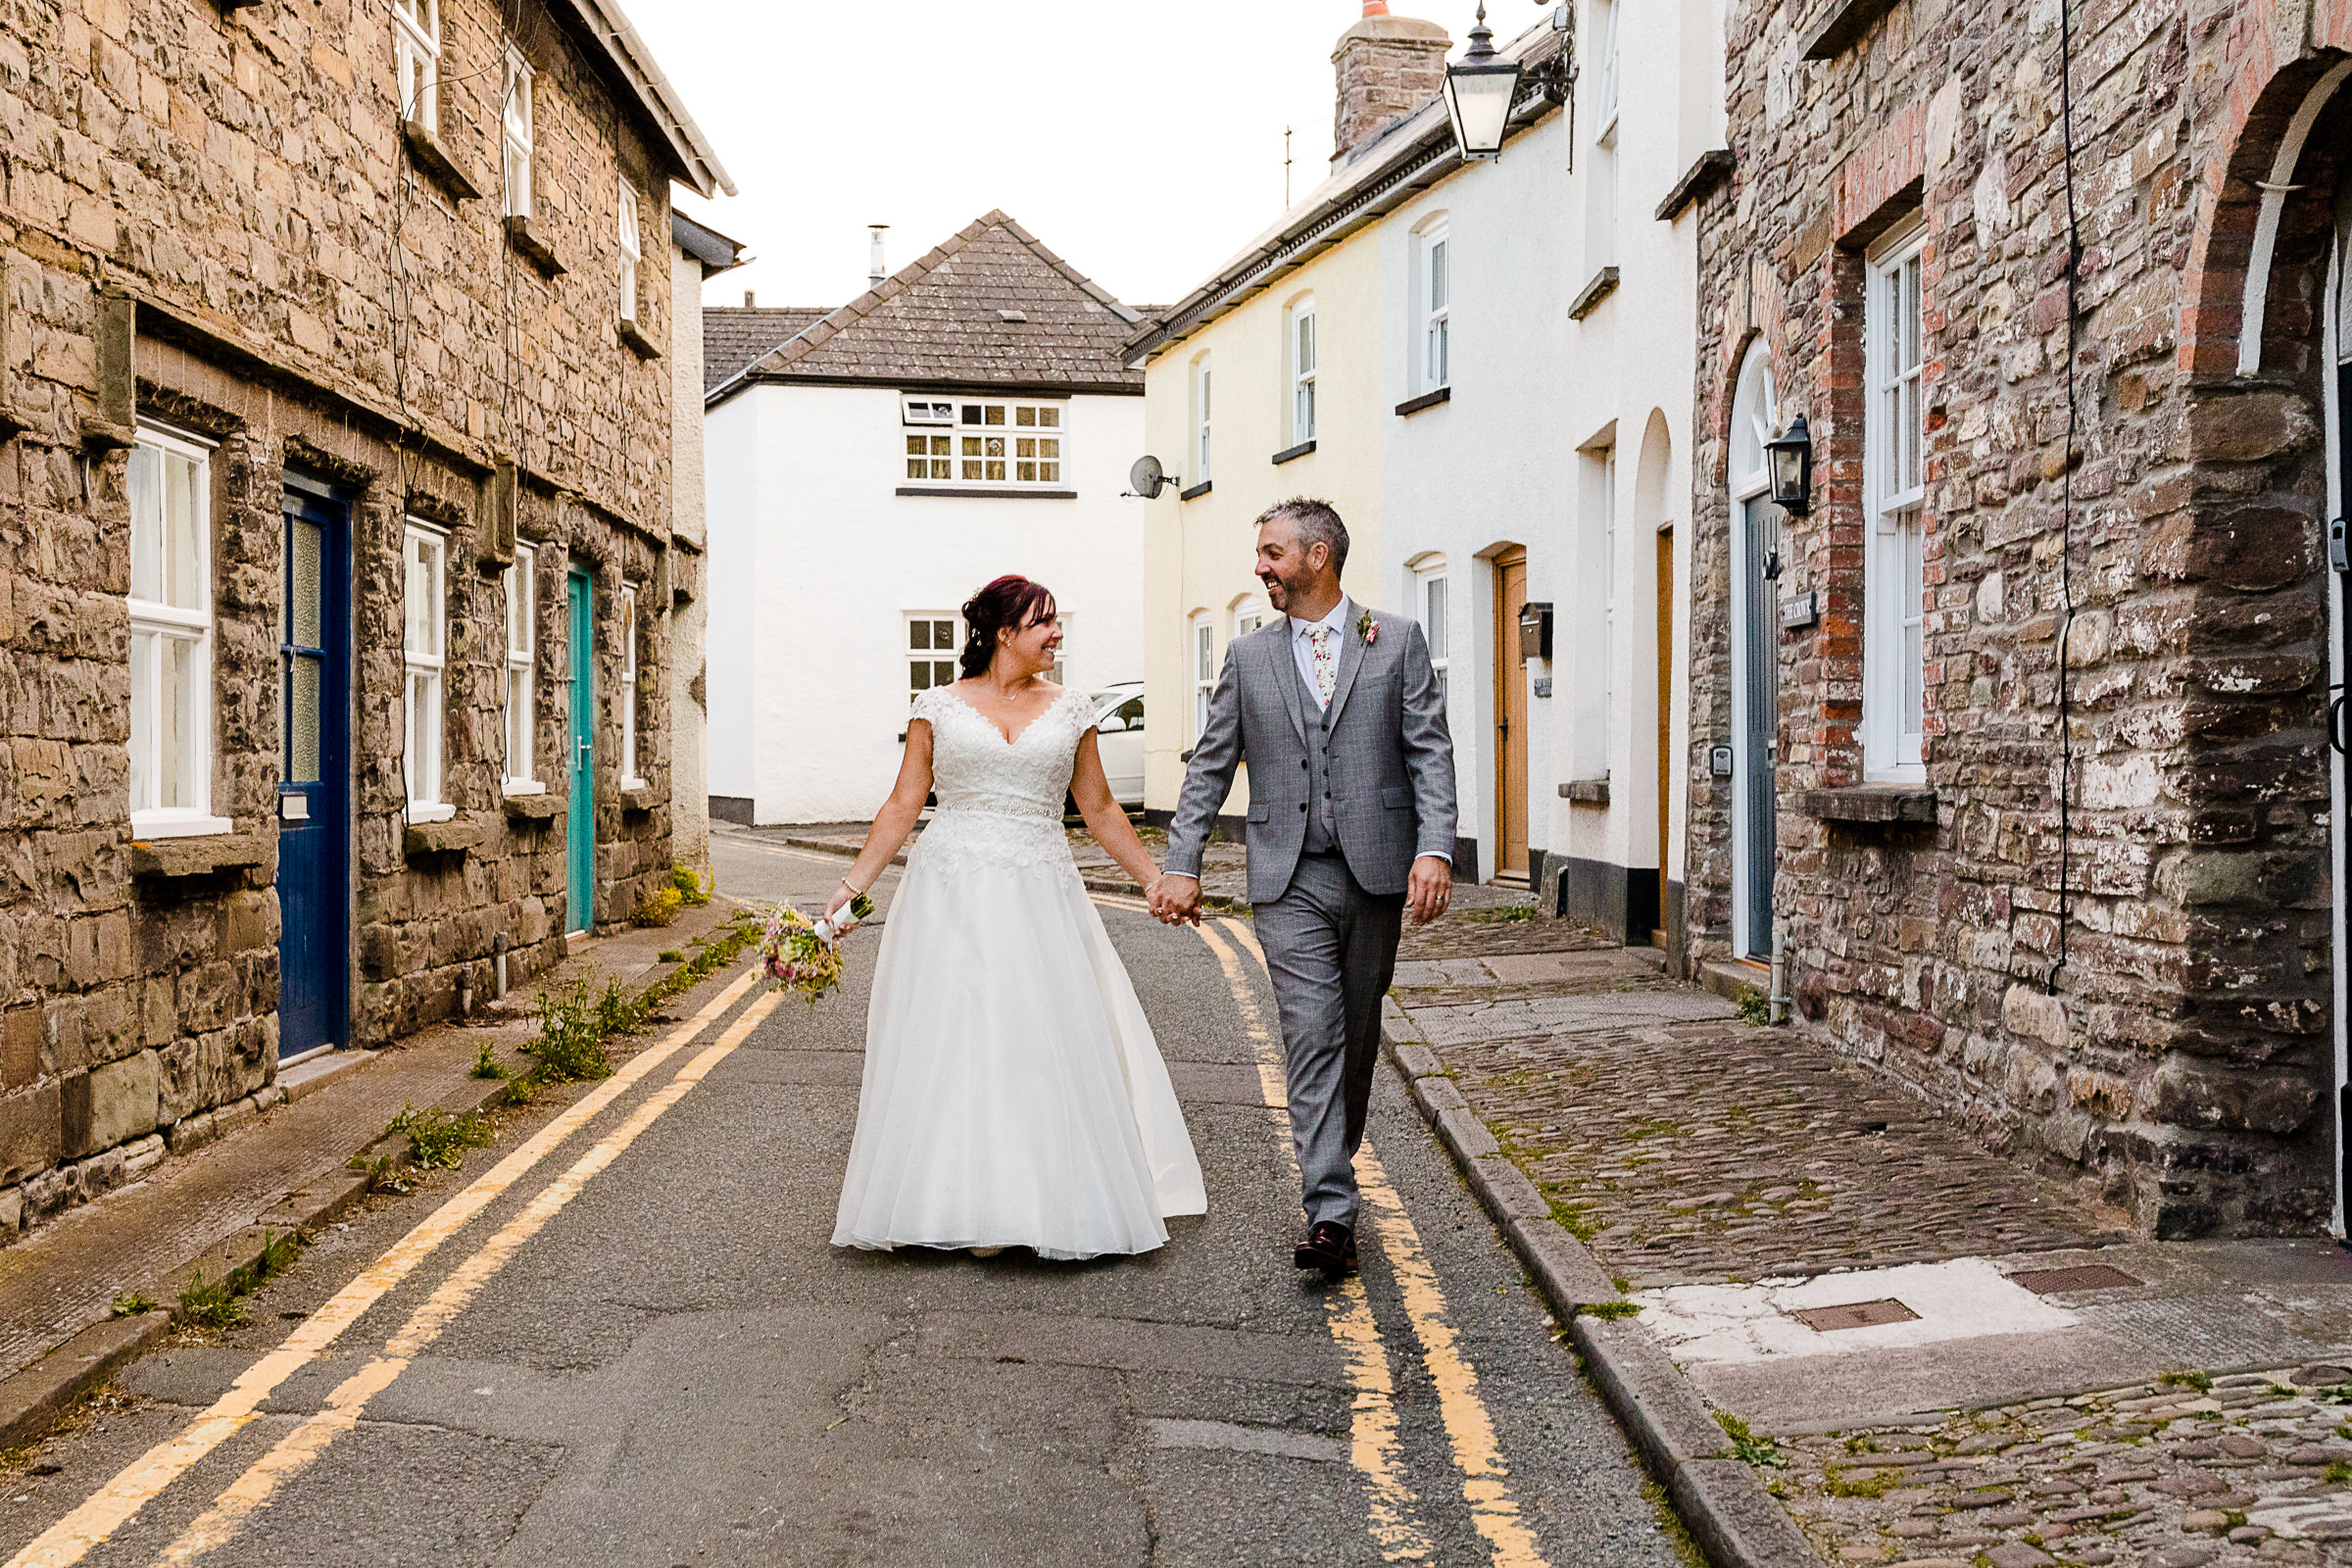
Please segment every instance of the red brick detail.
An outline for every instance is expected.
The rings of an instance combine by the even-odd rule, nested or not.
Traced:
[[[1922,179],[1925,166],[1926,111],[1924,103],[1916,103],[1896,115],[1880,132],[1844,160],[1837,174],[1833,226],[1841,243],[1907,186]]]

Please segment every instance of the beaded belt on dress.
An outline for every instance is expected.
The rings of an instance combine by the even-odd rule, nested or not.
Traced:
[[[936,808],[935,816],[957,815],[999,816],[1018,819],[1057,821],[1063,815],[1058,804],[1020,798],[988,798],[984,804],[964,801],[943,802]]]

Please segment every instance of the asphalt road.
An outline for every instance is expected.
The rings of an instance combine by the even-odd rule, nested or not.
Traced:
[[[1274,1010],[1242,922],[1170,932],[1119,900],[1103,911],[1168,1055],[1206,1175],[1211,1207],[1152,1255],[1084,1264],[837,1251],[827,1242],[855,1112],[873,935],[853,939],[851,983],[814,1010],[709,984],[680,1006],[706,1018],[647,1035],[639,1068],[590,1116],[574,1097],[521,1113],[463,1166],[330,1232],[258,1296],[247,1326],[182,1342],[140,1362],[40,1462],[0,1467],[0,1549],[8,1568],[44,1564],[956,1565],[1570,1564],[1609,1567],[1686,1562],[1619,1432],[1555,1338],[1542,1301],[1384,1068],[1371,1122],[1379,1171],[1359,1286],[1330,1290],[1289,1266],[1299,1218],[1286,1134],[1258,1068]],[[843,861],[733,842],[719,851],[722,890],[820,903]]]

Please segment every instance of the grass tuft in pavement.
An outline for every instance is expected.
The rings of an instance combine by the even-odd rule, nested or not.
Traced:
[[[410,1141],[409,1157],[414,1166],[423,1169],[442,1169],[458,1167],[466,1150],[487,1145],[494,1134],[486,1120],[473,1111],[455,1115],[436,1107],[420,1111],[411,1104],[393,1120],[387,1131],[407,1135]]]

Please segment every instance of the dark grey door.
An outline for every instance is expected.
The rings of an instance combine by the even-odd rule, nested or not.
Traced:
[[[1739,592],[1744,595],[1742,675],[1745,685],[1745,733],[1740,737],[1740,806],[1747,824],[1744,873],[1745,956],[1769,959],[1772,940],[1776,805],[1778,616],[1774,582],[1765,576],[1766,535],[1774,504],[1761,497],[1745,502],[1744,551]]]

